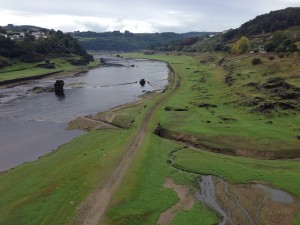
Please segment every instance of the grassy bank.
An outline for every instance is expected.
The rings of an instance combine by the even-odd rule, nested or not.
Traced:
[[[263,155],[267,152],[276,157],[300,156],[299,139],[300,113],[299,115],[300,106],[296,99],[290,99],[281,100],[270,91],[263,88],[259,89],[250,85],[255,82],[257,86],[266,84],[267,80],[278,78],[282,78],[299,89],[299,78],[291,75],[300,70],[300,64],[295,62],[300,58],[295,57],[270,60],[266,57],[262,57],[263,63],[257,66],[251,64],[252,59],[258,57],[253,55],[239,56],[226,56],[222,54],[207,53],[191,56],[163,55],[151,55],[133,54],[132,57],[141,57],[168,61],[181,78],[181,88],[170,100],[162,111],[160,120],[162,127],[175,132],[183,133],[187,136],[195,137],[197,141],[213,147],[229,148],[235,151],[239,149],[246,150],[249,155]],[[267,112],[258,112],[264,105],[270,103],[275,108]],[[282,109],[276,105],[293,104],[294,109]],[[225,81],[229,73],[233,80],[233,85],[228,85]],[[274,72],[274,65],[281,70]],[[260,99],[257,103],[254,99]],[[294,69],[290,69],[291,64]]]
[[[166,127],[184,133],[190,133],[201,135],[202,140],[210,144],[223,145],[230,147],[239,147],[244,146],[261,151],[278,151],[284,154],[289,151],[289,148],[297,150],[297,126],[299,122],[299,116],[292,111],[284,111],[278,110],[269,114],[250,113],[249,107],[243,106],[237,107],[236,103],[223,104],[237,100],[242,101],[234,94],[230,94],[235,87],[228,87],[224,82],[226,73],[223,69],[209,63],[204,65],[198,62],[209,55],[192,57],[188,56],[177,56],[161,55],[147,56],[139,54],[131,54],[126,56],[149,58],[169,62],[176,74],[181,85],[176,93],[172,96],[166,105],[170,110],[166,110],[163,106],[158,112],[154,119]],[[149,135],[145,144],[135,159],[111,205],[110,209],[107,213],[106,224],[156,224],[160,214],[175,204],[178,200],[175,192],[169,189],[163,188],[164,179],[171,177],[179,184],[184,184],[194,189],[194,180],[202,174],[212,174],[234,183],[251,183],[260,182],[287,191],[297,198],[300,199],[299,184],[299,160],[264,160],[231,156],[193,149],[185,149],[175,153],[175,165],[176,169],[169,165],[170,154],[175,150],[179,149],[183,146],[154,136]],[[196,204],[191,211],[178,211],[171,224],[191,224],[197,220],[196,224],[215,224],[217,219],[214,214],[205,210],[200,205]],[[209,103],[218,105],[213,113],[206,108],[195,107],[194,102],[200,102],[204,100]],[[224,121],[218,116],[211,114],[219,114],[234,117],[234,120]],[[199,73],[205,76],[206,81],[204,86],[199,80]],[[250,57],[242,64],[252,68]],[[300,224],[299,215],[293,224]],[[240,90],[250,93],[246,88]],[[268,121],[273,120],[272,126]],[[230,60],[238,61],[234,57]],[[189,109],[187,110],[173,110],[175,109]],[[270,97],[265,94],[265,98]],[[275,146],[271,150],[270,146]]]
[[[52,73],[61,72],[63,71],[63,73],[78,72],[87,70],[90,67],[94,67],[100,64],[99,63],[98,61],[97,61],[89,63],[87,66],[75,66],[69,63],[68,58],[54,58],[56,59],[51,59],[50,61],[55,64],[55,68],[49,69],[36,67],[40,63],[27,63],[17,62],[15,63],[11,66],[0,69],[0,82],[3,81],[13,80],[16,79],[33,77]]]
[[[69,143],[62,146],[54,153],[50,153],[34,162],[24,164],[10,171],[0,174],[0,193],[4,193],[0,196],[0,205],[6,207],[1,207],[0,212],[0,224],[54,224],[68,224],[72,219],[77,207],[95,187],[105,181],[107,175],[117,164],[123,153],[123,145],[129,135],[128,131],[116,130],[109,130],[105,131],[95,131],[79,137]],[[114,141],[108,141],[113,139]]]

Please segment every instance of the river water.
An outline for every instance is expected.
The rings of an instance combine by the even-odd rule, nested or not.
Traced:
[[[72,131],[65,130],[67,122],[79,116],[98,113],[119,105],[135,101],[145,92],[150,91],[161,90],[167,85],[168,69],[167,65],[161,62],[138,59],[125,59],[113,57],[101,56],[96,56],[95,58],[103,57],[107,63],[106,65],[72,77],[63,77],[65,84],[65,97],[58,97],[52,92],[33,93],[31,90],[35,87],[51,88],[58,77],[28,82],[21,85],[8,88],[0,88],[0,171],[7,170],[25,162],[32,161],[71,140],[84,132],[78,130]],[[142,88],[137,81],[143,78],[146,80],[146,85]]]

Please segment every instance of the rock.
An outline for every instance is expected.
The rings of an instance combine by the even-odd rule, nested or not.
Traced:
[[[36,66],[40,68],[51,69],[55,69],[55,64],[53,63],[45,64],[47,63],[43,64],[39,64]]]
[[[31,91],[34,93],[39,93],[47,91],[46,90],[46,88],[38,86],[36,87],[34,87]]]
[[[296,107],[288,103],[283,102],[279,102],[278,105],[281,109],[285,110],[290,109],[295,109]]]
[[[154,134],[158,136],[162,135],[161,134],[161,127],[160,123],[158,123],[154,131]]]
[[[78,59],[70,59],[69,61],[72,65],[79,66],[84,66],[88,64],[89,62],[89,60],[82,58]]]
[[[141,86],[145,86],[146,81],[144,80],[146,79],[141,79],[139,82]]]
[[[63,87],[64,85],[64,81],[62,80],[56,80],[55,85],[54,83],[54,88],[55,94],[59,96],[63,96],[64,95],[64,91]]]
[[[264,103],[253,109],[252,111],[263,113],[271,113],[271,110],[275,109],[275,105],[274,104],[270,102],[265,102],[267,103]]]
[[[228,74],[229,75],[226,75],[225,79],[225,83],[229,86],[231,86],[232,85],[234,81],[232,76]]]
[[[216,108],[217,106],[217,105],[206,103],[202,103],[198,105],[198,107],[205,108]]]

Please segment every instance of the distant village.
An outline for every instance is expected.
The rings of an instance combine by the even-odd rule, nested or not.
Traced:
[[[14,32],[10,34],[11,33],[3,34],[5,33],[0,33],[0,36],[2,36],[6,38],[10,38],[12,40],[20,40],[24,39],[27,34],[32,35],[35,39],[36,40],[40,39],[41,38],[48,38],[47,34],[45,32],[41,31],[33,31],[29,33],[22,32],[18,33],[16,33]]]

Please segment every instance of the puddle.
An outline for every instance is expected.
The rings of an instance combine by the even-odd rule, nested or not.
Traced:
[[[287,193],[281,190],[271,188],[261,184],[257,184],[254,186],[265,191],[271,195],[271,197],[272,201],[280,203],[293,203],[294,201],[293,197]]]

